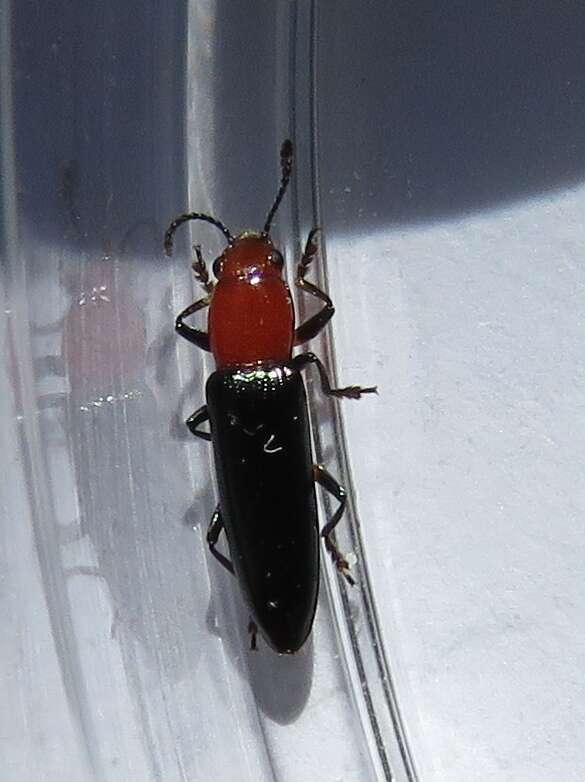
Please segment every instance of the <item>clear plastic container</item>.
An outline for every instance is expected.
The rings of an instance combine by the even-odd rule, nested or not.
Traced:
[[[5,281],[3,427],[6,436],[3,612],[6,718],[3,780],[225,780],[406,778],[402,765],[406,752],[394,707],[392,686],[378,631],[353,503],[343,541],[360,556],[359,587],[349,591],[327,566],[313,638],[296,658],[278,657],[263,645],[255,655],[248,650],[246,614],[235,583],[208,556],[204,533],[214,502],[211,453],[187,434],[181,421],[202,399],[209,360],[174,337],[173,317],[194,295],[186,242],[180,242],[172,263],[161,252],[162,234],[170,219],[189,205],[225,216],[234,227],[258,226],[275,192],[279,142],[292,133],[296,141],[295,187],[280,212],[275,236],[285,246],[291,269],[307,230],[319,219],[310,184],[315,182],[314,11],[283,3],[244,12],[201,3],[170,9],[107,5],[53,17],[47,9],[14,5],[3,48],[4,216]],[[315,399],[315,447],[342,479],[348,479],[340,421],[332,406]],[[215,250],[216,237],[205,226],[200,234],[208,253]],[[243,37],[256,55],[242,67]]]
[[[263,2],[117,3],[54,5],[0,1],[2,284],[0,414],[3,454],[0,482],[1,776],[3,782],[201,780],[462,781],[582,780],[585,709],[581,572],[585,564],[582,541],[585,368],[582,353],[584,166],[575,151],[582,125],[582,12],[558,9],[553,18],[519,6],[510,25],[505,12],[385,4]],[[235,583],[208,554],[204,535],[216,498],[210,449],[187,433],[183,419],[201,404],[210,360],[174,335],[174,316],[196,296],[186,230],[171,261],[162,254],[162,235],[171,218],[188,208],[214,213],[235,231],[260,226],[278,185],[278,147],[288,135],[295,140],[295,175],[273,229],[291,275],[310,227],[321,225],[324,239],[314,273],[338,306],[332,325],[312,346],[341,384],[379,384],[377,398],[330,403],[308,379],[315,453],[350,491],[349,510],[336,541],[355,557],[356,588],[342,583],[325,557],[318,613],[311,641],[293,658],[248,649],[247,614]],[[215,230],[199,224],[191,234],[211,260],[220,248]],[[331,511],[321,498],[321,519]]]

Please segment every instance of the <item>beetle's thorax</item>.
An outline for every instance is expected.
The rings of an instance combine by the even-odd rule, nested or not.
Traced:
[[[289,289],[282,277],[282,257],[267,235],[245,232],[236,237],[214,264],[214,271],[218,279],[211,302],[209,317],[209,331],[211,346],[218,367],[285,362],[291,357],[294,328],[294,313]]]
[[[263,277],[281,277],[281,256],[274,246],[270,238],[250,231],[246,231],[238,235],[217,260],[214,265],[214,271],[219,280],[235,278],[248,281],[252,284],[258,284]]]

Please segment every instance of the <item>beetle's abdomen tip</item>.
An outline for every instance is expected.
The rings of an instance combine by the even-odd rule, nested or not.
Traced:
[[[289,642],[281,643],[277,642],[273,639],[267,639],[270,646],[278,655],[290,656],[300,652],[306,641],[305,637],[301,642],[296,641],[293,643]]]
[[[310,633],[312,623],[312,619],[307,616],[306,621],[297,623],[287,623],[286,620],[272,623],[259,623],[261,632],[266,641],[269,645],[276,653],[284,655],[291,655],[299,652],[304,645]]]

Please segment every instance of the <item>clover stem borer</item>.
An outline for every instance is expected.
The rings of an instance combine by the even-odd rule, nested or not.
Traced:
[[[323,465],[313,463],[306,395],[301,372],[315,364],[324,395],[356,399],[377,389],[354,386],[332,389],[324,364],[310,351],[293,356],[293,348],[315,337],[334,315],[334,306],[329,296],[305,278],[317,253],[316,228],[311,231],[296,271],[295,286],[323,304],[319,311],[297,327],[291,293],[283,277],[283,258],[269,236],[273,219],[287,188],[292,172],[292,143],[286,140],[281,147],[281,184],[261,232],[246,231],[234,236],[222,222],[207,214],[192,211],[175,218],[167,230],[164,242],[166,254],[171,255],[175,230],[187,221],[200,220],[219,228],[228,244],[212,265],[216,282],[211,279],[199,245],[194,246],[193,270],[206,295],[182,311],[176,319],[176,332],[200,348],[212,352],[217,367],[206,383],[206,403],[188,418],[185,424],[196,437],[212,441],[220,501],[213,513],[206,537],[212,553],[225,568],[236,575],[251,613],[250,631],[254,648],[257,630],[278,653],[293,653],[301,647],[310,633],[315,613],[319,582],[319,541],[321,537],[339,572],[353,584],[348,563],[330,536],[344,513],[347,493]],[[330,520],[319,531],[315,490],[317,482],[340,503]],[[200,330],[184,322],[189,316],[208,307],[208,331]],[[228,537],[229,559],[216,548],[222,529]],[[209,421],[209,430],[200,427]]]

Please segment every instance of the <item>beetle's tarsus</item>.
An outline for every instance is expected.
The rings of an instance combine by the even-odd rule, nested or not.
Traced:
[[[318,250],[318,244],[315,240],[315,238],[321,231],[320,227],[315,227],[310,232],[306,241],[305,248],[297,269],[297,276],[302,278],[311,265]]]
[[[349,571],[349,564],[345,563],[345,565],[337,565],[338,572],[343,576],[349,585],[353,587],[356,583],[354,578],[352,576]]]
[[[350,566],[348,561],[341,553],[335,544],[330,538],[328,534],[324,538],[326,550],[328,551],[337,570],[351,586],[355,586],[355,581],[350,572]]]
[[[332,388],[325,366],[315,354],[309,352],[298,355],[293,359],[293,363],[298,370],[301,371],[310,364],[315,364],[318,370],[321,382],[321,387],[324,394],[330,396],[354,399],[360,399],[363,394],[377,393],[377,386],[369,387],[363,387],[355,385],[342,388]]]
[[[363,394],[373,393],[377,393],[377,386],[364,388],[359,386],[348,386],[348,387],[336,389],[330,389],[329,394],[334,396],[352,399],[360,399]]]
[[[193,249],[195,253],[196,259],[192,263],[192,268],[195,278],[199,282],[208,295],[212,292],[214,287],[214,283],[210,279],[206,263],[202,255],[201,249],[201,245],[193,245]]]

